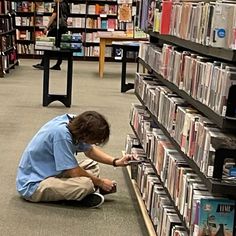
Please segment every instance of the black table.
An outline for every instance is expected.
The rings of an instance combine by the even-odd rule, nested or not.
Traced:
[[[66,107],[70,107],[71,105],[72,84],[73,63],[73,53],[75,50],[56,49],[54,50],[44,50],[44,63],[43,86],[43,106],[48,106],[51,102],[55,101],[59,101],[65,105]],[[49,77],[50,59],[55,58],[59,55],[59,53],[63,60],[67,60],[68,64],[67,65],[67,90],[66,94],[49,94]],[[77,50],[76,50],[77,53],[79,51]]]
[[[134,83],[126,83],[126,73],[127,63],[131,59],[127,58],[127,53],[130,51],[134,52],[138,52],[139,50],[139,43],[134,41],[134,42],[127,41],[127,42],[114,41],[113,43],[112,41],[112,45],[114,45],[114,48],[118,48],[122,49],[123,53],[121,58],[122,64],[121,81],[121,92],[123,93],[129,90],[134,88]],[[138,67],[138,64],[137,65]],[[138,72],[138,69],[137,70]]]

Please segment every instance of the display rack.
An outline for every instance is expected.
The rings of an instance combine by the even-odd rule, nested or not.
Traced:
[[[109,28],[107,23],[108,19],[113,19],[118,22],[118,14],[116,11],[114,14],[104,13],[100,13],[90,12],[91,8],[90,7],[94,8],[98,6],[104,7],[105,6],[118,6],[117,0],[114,1],[110,0],[104,0],[100,1],[96,0],[82,0],[78,1],[74,0],[68,0],[70,7],[76,9],[72,11],[72,9],[68,19],[68,30],[72,33],[80,33],[83,39],[82,46],[82,52],[74,54],[74,59],[93,60],[98,60],[99,54],[99,39],[97,33],[103,31],[101,32],[112,31],[126,31],[126,27],[120,28],[119,22],[115,26],[111,26],[115,28]],[[44,25],[37,26],[37,19],[41,17],[47,17],[52,14],[49,12],[43,11],[43,9],[38,10],[36,7],[36,3],[41,2],[36,0],[26,1],[21,0],[19,1],[13,1],[9,1],[15,4],[16,16],[24,20],[29,21],[27,25],[17,25],[16,27],[18,35],[17,44],[20,58],[40,58],[42,53],[34,50],[35,40],[38,34],[42,33],[44,29]],[[33,4],[32,10],[27,9],[23,9],[19,10],[17,7],[21,2]],[[114,61],[112,53],[112,47],[109,47],[109,52],[107,52],[107,57],[108,61]],[[106,24],[102,27],[97,28],[98,21],[104,21]],[[47,0],[42,3],[53,3],[53,0]],[[77,12],[77,9],[83,8],[82,10]],[[135,7],[135,0],[133,4]],[[23,33],[21,38],[21,32]]]
[[[19,64],[18,59],[18,57],[16,47],[16,30],[14,26],[15,26],[15,14],[11,11],[11,7],[7,1],[0,1],[0,7],[1,5],[0,14],[0,49],[1,53],[0,68],[0,77],[4,77],[5,74],[10,72],[10,70],[15,68],[15,66]]]
[[[232,200],[236,200],[236,183],[233,177],[231,179],[223,177],[223,166],[226,158],[228,158],[236,160],[236,150],[234,145],[216,148],[215,152],[212,177],[208,177],[201,171],[199,166],[195,163],[193,159],[188,156],[183,151],[180,145],[173,137],[164,125],[159,122],[159,117],[157,118],[149,108],[150,104],[146,104],[146,96],[150,95],[154,100],[155,89],[151,90],[158,85],[165,87],[167,92],[168,91],[174,92],[177,97],[181,98],[194,109],[196,109],[202,116],[206,117],[216,126],[225,133],[236,134],[236,119],[235,115],[231,110],[235,110],[235,98],[227,97],[225,98],[228,99],[226,116],[221,115],[217,113],[212,109],[206,105],[194,98],[185,91],[166,78],[165,78],[159,73],[142,58],[138,58],[138,62],[145,68],[149,75],[153,76],[150,83],[143,83],[151,88],[148,95],[147,94],[141,96],[135,91],[135,95],[150,116],[151,122],[155,123],[154,128],[158,127],[168,139],[178,153],[206,187],[208,192],[213,196],[227,198]],[[189,51],[194,54],[217,61],[233,65],[236,61],[236,54],[235,50],[224,48],[218,48],[210,46],[206,46],[202,44],[176,37],[167,33],[162,34],[145,29],[145,33],[149,34],[150,38],[150,43],[160,48],[157,49],[152,49],[157,51],[159,61],[154,63],[160,63],[161,59],[165,60],[163,54],[167,51],[161,51],[162,45],[174,45],[180,52],[185,51]],[[150,164],[152,165],[153,169],[168,197],[172,203],[178,216],[188,235],[190,235],[190,230],[185,223],[184,217],[180,212],[164,183],[163,184],[156,168],[150,158]],[[140,143],[147,141],[139,138],[137,133],[131,123],[131,127],[136,138],[138,138]],[[235,235],[236,229],[236,218],[234,213],[234,223],[232,231],[230,235]],[[152,1],[139,1],[144,5],[151,4]],[[153,58],[154,55],[144,55]],[[151,104],[156,103],[152,99]],[[159,12],[164,9],[160,7]],[[161,68],[167,65],[160,65]],[[144,129],[144,127],[139,127],[140,129]],[[141,98],[144,96],[145,101]]]
[[[181,154],[192,169],[196,172],[208,189],[212,194],[220,194],[225,193],[225,195],[236,198],[236,183],[232,183],[232,181],[227,183],[227,181],[221,180],[222,174],[222,170],[223,164],[222,166],[219,159],[224,160],[224,158],[222,158],[222,152],[226,151],[225,156],[229,157],[229,152],[233,154],[236,158],[236,150],[229,151],[223,150],[219,150],[218,156],[217,154],[215,158],[219,160],[215,162],[214,171],[213,176],[214,174],[214,179],[208,178],[200,171],[198,166],[197,166],[193,160],[189,159],[189,157],[184,154],[181,150],[178,143],[173,139],[163,125],[159,123],[159,122],[155,116],[149,111],[149,112],[151,116],[154,121],[163,132],[165,134],[175,147],[177,151]],[[135,94],[138,99],[142,104],[142,105],[146,107],[142,100],[138,94]]]
[[[210,119],[220,128],[226,130],[232,129],[235,130],[236,128],[236,118],[232,117],[228,117],[226,116],[224,117],[219,115],[207,106],[189,96],[184,90],[181,90],[174,84],[165,79],[145,62],[140,57],[138,60],[149,72],[153,74],[164,84],[181,97],[185,99],[188,103],[195,107],[202,113],[208,117]]]

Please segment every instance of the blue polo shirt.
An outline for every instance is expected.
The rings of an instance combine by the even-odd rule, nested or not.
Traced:
[[[29,143],[24,151],[21,159],[19,165],[16,180],[16,184],[17,190],[22,196],[26,198],[31,196],[38,187],[40,182],[46,178],[51,176],[55,176],[61,173],[62,171],[74,168],[78,166],[78,163],[74,155],[76,151],[77,152],[83,152],[87,151],[91,148],[91,144],[82,143],[74,144],[72,140],[72,136],[67,127],[68,122],[71,115],[65,114],[53,119],[42,126]]]

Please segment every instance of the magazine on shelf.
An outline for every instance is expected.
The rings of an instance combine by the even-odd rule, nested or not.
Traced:
[[[118,18],[119,22],[131,22],[132,20],[132,4],[119,4],[118,7]]]
[[[234,230],[234,222],[235,206],[235,202],[234,200],[226,199],[206,199],[202,198],[200,201],[199,218],[199,235],[203,235],[207,233],[210,235],[220,235],[233,236]]]
[[[212,18],[211,37],[210,41],[210,45],[216,47],[228,48],[229,47],[228,42],[231,41],[230,38],[231,37],[230,33],[230,29],[232,29],[232,25],[234,12],[235,5],[231,4],[216,2]]]

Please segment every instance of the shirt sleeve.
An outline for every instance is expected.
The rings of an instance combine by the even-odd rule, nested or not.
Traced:
[[[69,140],[65,139],[61,139],[63,140],[58,141],[53,144],[54,145],[53,150],[54,150],[54,154],[56,169],[57,171],[61,171],[70,169],[74,168],[78,166],[78,163],[74,155],[73,143]]]

